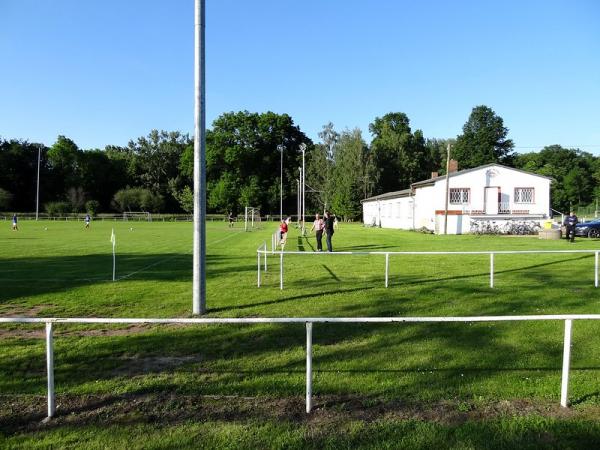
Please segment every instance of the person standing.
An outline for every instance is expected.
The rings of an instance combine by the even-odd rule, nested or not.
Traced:
[[[89,229],[90,223],[90,221],[91,219],[89,214],[86,214],[85,219],[85,229]]]
[[[314,229],[316,232],[317,251],[320,252],[322,251],[322,238],[323,232],[325,225],[323,219],[321,219],[318,213],[315,215],[315,219],[311,228],[311,233]]]
[[[232,212],[230,211],[228,215],[229,227],[233,228],[234,224],[234,218]]]
[[[282,250],[283,250],[287,240],[288,226],[289,223],[291,218],[289,217],[287,218],[281,222],[279,230],[279,239]]]
[[[328,210],[325,213],[324,225],[324,229],[326,236],[327,252],[333,252],[332,245],[332,237],[334,233],[334,221],[335,219]]]
[[[14,215],[13,213],[12,224],[12,230],[14,231],[18,231],[18,221],[16,213]]]
[[[575,234],[575,226],[578,222],[578,219],[574,211],[570,211],[570,212],[569,216],[565,219],[564,225],[566,226],[566,238],[570,240],[570,242],[574,242]]]

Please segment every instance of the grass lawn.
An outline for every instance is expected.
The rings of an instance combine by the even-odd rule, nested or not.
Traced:
[[[313,331],[314,413],[304,415],[304,325],[125,326],[55,325],[55,381],[57,393],[57,418],[43,425],[46,387],[43,326],[0,325],[0,447],[62,446],[153,448],[210,447],[219,448],[399,448],[477,448],[596,447],[600,445],[600,323],[589,321],[574,322],[569,411],[559,407],[563,322],[418,324],[316,324]],[[277,227],[269,223],[262,230],[244,233],[241,224],[230,230],[224,222],[207,223],[207,304],[209,317],[362,316],[440,316],[584,313],[600,313],[600,294],[594,287],[594,256],[585,254],[503,255],[495,256],[495,289],[489,288],[489,255],[438,256],[408,255],[390,257],[390,286],[385,289],[383,255],[285,255],[285,290],[279,290],[279,256],[270,256],[262,287],[256,288],[256,249]],[[63,317],[191,317],[191,223],[95,222],[85,231],[81,222],[21,221],[19,232],[11,232],[9,222],[0,223],[0,316]],[[335,251],[435,251],[600,249],[600,240],[544,241],[533,237],[439,236],[342,224],[333,239]],[[292,228],[286,249],[313,253],[315,238],[304,239]],[[111,230],[114,226],[117,242],[117,282],[112,282]]]

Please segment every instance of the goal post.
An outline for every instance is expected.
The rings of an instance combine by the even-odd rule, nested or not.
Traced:
[[[151,222],[152,220],[152,216],[150,212],[137,212],[125,211],[127,212],[123,212],[123,221],[135,220],[138,221],[146,221]]]
[[[255,229],[259,229],[261,226],[260,208],[246,206],[244,216],[244,231],[251,231]]]

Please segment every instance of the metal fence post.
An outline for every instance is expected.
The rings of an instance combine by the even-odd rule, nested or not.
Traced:
[[[490,288],[493,288],[494,286],[494,253],[490,253]]]
[[[388,287],[389,271],[389,253],[386,253],[385,256],[385,285],[386,289]]]
[[[564,340],[563,357],[562,375],[561,392],[561,399],[560,403],[562,407],[568,407],[568,385],[569,379],[570,357],[571,342],[572,330],[572,320],[568,318],[565,322]]]
[[[599,262],[599,252],[595,252],[595,287],[598,288],[599,284],[599,274],[598,270]]]
[[[264,247],[264,270],[266,273],[267,269],[267,245],[266,240],[263,245]]]
[[[46,322],[46,345],[47,367],[47,414],[49,419],[54,416],[56,408],[55,407],[54,373],[53,337],[53,322]]]
[[[257,287],[260,287],[261,285],[261,265],[260,254],[258,250],[257,253]]]
[[[283,290],[283,251],[281,251],[280,256],[280,290]]]
[[[311,322],[307,322],[306,325],[306,414],[310,413],[312,409],[312,324]]]

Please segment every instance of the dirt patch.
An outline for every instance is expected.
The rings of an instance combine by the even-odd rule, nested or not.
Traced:
[[[151,324],[134,324],[125,326],[121,325],[109,326],[104,326],[98,329],[96,325],[87,325],[96,327],[91,329],[79,330],[68,329],[73,326],[57,323],[54,327],[54,337],[69,336],[85,337],[92,336],[120,336],[146,332],[153,328]],[[17,327],[15,328],[7,329],[3,327],[0,330],[0,338],[11,338],[15,337],[20,338],[45,339],[45,331],[44,324],[29,324],[27,325],[12,325]],[[162,328],[169,327],[173,327],[170,325],[161,325]],[[22,316],[25,317],[34,317],[32,316]]]
[[[283,421],[301,424],[309,424],[316,427],[353,421],[371,422],[377,420],[413,420],[428,421],[452,426],[471,421],[482,421],[505,417],[536,415],[559,419],[582,418],[600,421],[600,408],[594,406],[565,409],[552,403],[523,400],[506,400],[475,405],[455,400],[447,400],[431,403],[413,403],[394,400],[346,396],[329,396],[315,397],[313,412],[306,415],[303,397],[278,398],[196,395],[171,393],[138,394],[114,396],[84,396],[62,395],[57,397],[57,414],[51,421],[44,423],[46,403],[43,396],[0,396],[0,429],[5,433],[15,433],[63,426],[145,423],[176,424],[191,421],[223,421],[230,422],[267,421]]]

